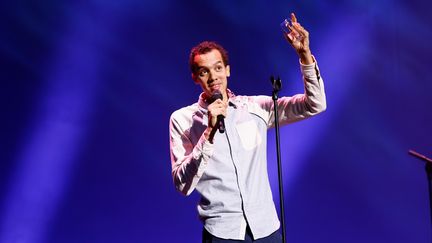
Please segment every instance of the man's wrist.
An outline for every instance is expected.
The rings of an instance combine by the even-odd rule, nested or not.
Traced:
[[[309,50],[302,52],[298,54],[300,59],[301,63],[305,65],[313,64],[314,62],[313,58],[312,57],[311,51]]]
[[[216,131],[216,130],[218,130],[213,127],[208,126],[204,132],[204,137],[211,143],[213,143],[213,139]]]

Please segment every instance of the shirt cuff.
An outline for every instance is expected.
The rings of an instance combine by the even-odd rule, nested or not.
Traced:
[[[196,177],[201,177],[205,170],[207,166],[208,162],[212,156],[214,151],[214,144],[210,143],[210,141],[206,138],[204,134],[203,134],[200,139],[198,143],[201,146],[198,146],[198,150],[196,154],[195,153],[194,158],[197,163],[197,172]]]
[[[307,79],[305,80],[314,79],[319,79],[320,77],[320,72],[318,67],[317,62],[314,56],[312,54],[313,61],[315,61],[311,64],[302,64],[299,58],[300,67],[302,75]]]

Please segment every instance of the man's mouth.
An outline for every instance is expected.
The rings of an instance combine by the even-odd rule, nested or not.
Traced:
[[[221,88],[221,84],[213,84],[209,87],[214,90],[219,90]]]

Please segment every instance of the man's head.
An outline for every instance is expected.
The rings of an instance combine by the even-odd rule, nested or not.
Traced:
[[[225,49],[217,43],[213,42],[205,41],[192,48],[189,61],[193,80],[201,86],[206,96],[210,97],[215,90],[220,90],[225,100],[227,97],[226,93],[227,85],[227,79],[230,75],[230,68],[228,62],[228,55]]]

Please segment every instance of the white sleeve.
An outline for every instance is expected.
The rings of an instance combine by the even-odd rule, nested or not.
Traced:
[[[291,97],[281,97],[277,100],[278,104],[278,117],[281,125],[292,123],[317,114],[324,111],[326,108],[326,100],[323,81],[321,77],[316,61],[312,64],[308,65],[300,64],[305,90],[303,94],[297,94]],[[250,111],[260,116],[266,121],[269,128],[274,127],[274,104],[271,96],[255,96],[250,98],[254,101],[251,101],[257,106],[251,106]]]
[[[174,112],[170,119],[170,147],[172,171],[173,180],[177,190],[186,196],[190,194],[195,188],[206,167],[209,160],[213,153],[213,144],[208,141],[203,133],[197,143],[194,146],[188,135],[187,129],[190,129],[190,125],[186,121],[180,122],[183,119],[176,120]]]

